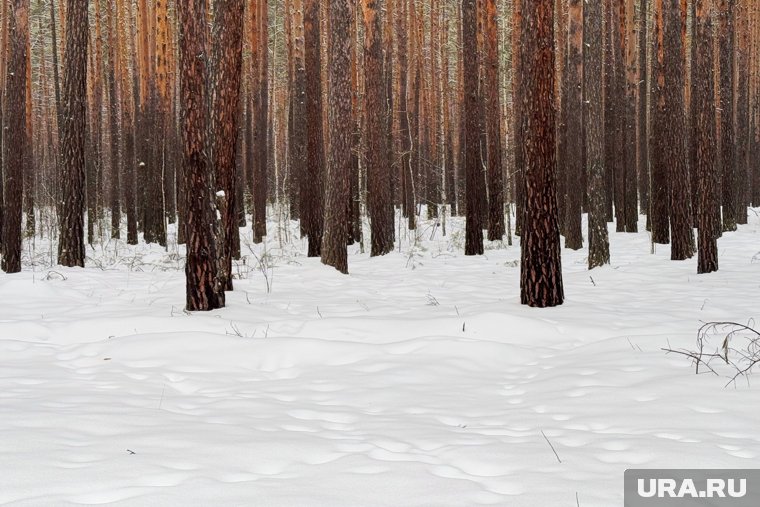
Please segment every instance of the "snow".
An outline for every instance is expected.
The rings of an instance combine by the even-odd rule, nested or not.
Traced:
[[[751,213],[751,223],[720,239],[720,272],[697,276],[696,261],[671,262],[667,246],[651,254],[648,234],[611,234],[612,266],[586,271],[586,251],[562,251],[567,303],[558,309],[532,309],[519,305],[519,247],[489,243],[483,257],[464,257],[461,220],[448,219],[449,237],[425,223],[416,242],[406,233],[395,253],[375,260],[349,246],[351,276],[343,275],[304,255],[306,242],[294,239],[297,226],[291,223],[288,239],[274,222],[266,246],[243,241],[244,261],[236,264],[236,290],[227,296],[228,308],[206,314],[184,313],[183,250],[171,242],[168,253],[159,247],[112,242],[89,249],[85,270],[48,266],[51,245],[40,239],[25,245],[25,272],[0,279],[0,504],[17,506],[106,504],[180,506],[233,505],[300,506],[497,506],[577,505],[582,507],[620,505],[625,468],[745,468],[757,466],[760,450],[758,387],[742,379],[726,388],[726,378],[696,374],[688,359],[661,351],[665,346],[693,348],[700,323],[719,319],[746,323],[758,318],[760,263],[756,263],[760,219]]]

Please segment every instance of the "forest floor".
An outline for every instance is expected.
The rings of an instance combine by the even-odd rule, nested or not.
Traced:
[[[88,267],[80,270],[50,266],[51,244],[39,239],[25,243],[25,272],[0,278],[0,504],[17,506],[112,505],[179,506],[609,506],[622,504],[623,473],[626,468],[748,468],[760,461],[759,386],[743,377],[726,387],[734,372],[725,364],[714,374],[697,375],[688,357],[663,352],[664,347],[695,349],[697,331],[705,321],[760,321],[760,218],[753,212],[747,225],[719,240],[720,272],[697,276],[695,260],[672,262],[666,245],[652,254],[648,234],[611,234],[612,265],[588,272],[585,251],[562,251],[567,302],[557,309],[532,309],[519,305],[519,245],[489,244],[482,258],[462,255],[462,221],[450,220],[446,238],[427,221],[413,247],[406,233],[395,253],[375,260],[351,246],[349,277],[304,256],[306,243],[272,234],[267,246],[244,244],[245,262],[236,265],[236,290],[227,296],[227,308],[207,314],[185,314],[182,250],[171,242],[168,252],[159,247],[111,242],[88,249]],[[725,335],[715,335],[710,343],[717,349]]]

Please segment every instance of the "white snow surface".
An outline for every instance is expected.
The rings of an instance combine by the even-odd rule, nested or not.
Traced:
[[[587,250],[562,252],[567,303],[555,309],[532,309],[519,304],[519,247],[490,242],[483,257],[464,257],[462,221],[449,219],[447,237],[425,221],[415,243],[405,232],[394,254],[372,259],[356,245],[349,247],[349,277],[304,256],[306,241],[284,237],[274,222],[267,245],[252,245],[242,229],[244,259],[236,265],[235,291],[227,294],[227,308],[205,314],[184,312],[183,250],[171,238],[169,251],[143,244],[133,247],[117,241],[90,248],[85,270],[46,266],[52,246],[43,240],[25,243],[25,272],[0,277],[0,505],[27,506],[109,505],[140,506],[609,506],[622,504],[623,473],[626,468],[752,468],[760,464],[760,391],[748,378],[727,386],[725,376],[696,375],[688,358],[663,352],[662,347],[693,348],[700,323],[715,320],[749,323],[758,318],[760,264],[754,257],[760,249],[760,219],[752,212],[750,224],[720,239],[720,272],[697,276],[695,259],[672,263],[667,245],[651,251],[648,234],[611,234],[612,266],[587,271]]]

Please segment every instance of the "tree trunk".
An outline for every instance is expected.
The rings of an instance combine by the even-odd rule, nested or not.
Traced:
[[[9,58],[6,77],[7,111],[3,127],[6,133],[5,140],[5,164],[2,238],[2,269],[7,273],[16,273],[21,271],[21,247],[22,203],[24,175],[30,168],[30,162],[26,156],[27,133],[26,108],[26,89],[27,41],[29,30],[29,0],[11,0],[8,12],[9,49],[8,54]]]
[[[737,185],[737,179],[734,125],[734,23],[735,0],[719,0],[720,23],[719,38],[720,47],[719,51],[720,65],[720,136],[722,187],[723,231],[735,231],[737,226],[737,218],[738,214],[736,193]]]
[[[351,196],[351,163],[352,125],[350,121],[352,110],[351,67],[351,46],[352,6],[350,0],[331,0],[329,8],[329,20],[330,24],[328,48],[329,56],[329,141],[324,226],[324,234],[321,253],[321,259],[324,264],[332,266],[343,273],[348,274],[347,245],[349,227],[347,203]]]
[[[554,36],[553,0],[521,0],[521,11],[522,17],[520,55],[523,71],[521,75],[522,109],[533,113],[522,117],[524,136],[523,150],[525,165],[525,208],[524,227],[521,244],[521,302],[532,307],[550,307],[562,304],[564,297],[561,262],[556,187],[554,54],[551,50]]]
[[[695,94],[692,98],[693,117],[696,121],[694,142],[697,178],[698,182],[698,224],[699,232],[698,255],[698,273],[709,273],[718,270],[717,233],[718,229],[716,209],[719,205],[718,195],[719,175],[716,169],[717,154],[714,92],[715,84],[713,72],[713,25],[712,0],[694,0],[696,4],[696,31],[693,36],[696,49],[693,53],[696,59],[692,63],[692,76]]]
[[[587,159],[587,175],[589,202],[588,227],[589,247],[588,264],[590,269],[610,263],[610,256],[608,230],[606,217],[604,156],[603,83],[599,77],[603,71],[603,2],[591,2],[586,4],[583,12],[584,22],[584,81]]]
[[[652,139],[651,146],[652,151],[651,155],[650,220],[652,236],[652,242],[656,244],[668,244],[670,240],[669,193],[668,174],[669,162],[666,158],[668,149],[666,141],[668,122],[665,94],[665,68],[664,23],[663,0],[654,0],[654,14],[655,18],[654,31],[653,71],[655,75],[655,80],[653,84],[655,98],[652,111],[653,125],[651,132]]]
[[[234,248],[234,238],[238,236],[236,156],[242,67],[244,0],[215,0],[214,37],[214,66],[211,125],[213,166],[216,172],[216,190],[224,193],[225,206],[223,211],[221,228],[223,240],[219,243],[220,270],[219,281],[224,290],[232,290],[232,255]]]
[[[694,250],[694,242],[691,215],[690,183],[689,179],[685,135],[686,131],[684,101],[684,36],[683,25],[685,18],[681,0],[665,0],[664,38],[665,42],[665,56],[664,63],[666,71],[664,93],[668,120],[661,134],[666,148],[664,159],[669,167],[671,248],[671,260],[682,260],[692,257]]]
[[[483,231],[482,216],[480,212],[479,202],[486,197],[478,192],[480,187],[478,179],[482,177],[479,154],[480,140],[479,130],[478,81],[478,67],[479,61],[477,43],[477,19],[476,0],[463,0],[462,7],[462,20],[465,98],[464,107],[465,123],[464,169],[466,174],[466,226],[465,255],[482,255],[484,250],[483,243]]]
[[[65,266],[84,266],[85,256],[84,231],[85,193],[85,159],[87,59],[88,41],[88,2],[80,0],[68,0],[66,16],[66,43],[64,57],[63,108],[63,123],[61,131],[61,143],[62,159],[60,179],[62,192],[59,217],[60,223],[60,231],[58,255],[58,263]]]
[[[499,63],[499,44],[496,0],[485,0],[485,44],[486,48],[484,65],[486,77],[486,104],[488,179],[489,212],[488,233],[488,239],[492,241],[501,240],[506,232],[505,223],[504,198],[504,189],[502,161],[501,108],[500,98]]]
[[[213,176],[207,153],[208,124],[207,79],[207,30],[206,25],[207,7],[206,0],[185,0],[176,4],[180,33],[180,98],[182,141],[183,145],[182,162],[184,173],[184,195],[187,244],[186,275],[186,310],[191,311],[207,311],[224,307],[224,294],[217,277],[217,257],[215,241],[216,212],[212,190]]]
[[[367,202],[371,231],[371,256],[385,255],[394,249],[394,217],[389,184],[390,168],[387,158],[386,114],[387,100],[385,95],[386,85],[383,81],[382,33],[380,29],[380,20],[377,0],[363,0],[364,18],[365,48],[364,63],[367,131]]]
[[[306,104],[306,115],[305,119],[307,136],[306,169],[306,176],[302,181],[301,215],[305,224],[304,231],[309,240],[308,257],[320,257],[323,232],[324,187],[324,149],[322,103],[322,92],[319,0],[304,0],[305,4],[304,26],[305,54]]]
[[[582,0],[569,0],[568,63],[565,77],[567,90],[565,95],[568,100],[562,106],[567,112],[566,164],[565,169],[566,183],[565,187],[566,191],[565,247],[574,250],[583,248],[582,225],[581,227],[583,192],[582,183],[583,167],[583,117],[582,113],[583,89],[583,7]]]

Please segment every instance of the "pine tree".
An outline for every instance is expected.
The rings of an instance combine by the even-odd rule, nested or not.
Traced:
[[[552,0],[521,0],[521,29],[520,60],[523,71],[520,77],[522,94],[520,98],[523,110],[532,112],[522,117],[524,141],[522,147],[525,166],[525,212],[521,245],[521,303],[535,307],[548,307],[560,305],[564,301],[556,188],[555,115],[554,54],[551,50],[554,36],[554,13]]]
[[[568,62],[565,76],[566,84],[565,96],[567,101],[561,106],[566,113],[567,123],[565,127],[567,133],[565,174],[566,178],[565,233],[565,247],[574,250],[579,250],[583,245],[582,231],[581,226],[582,204],[584,191],[582,187],[583,173],[583,116],[582,112],[583,90],[583,13],[584,7],[581,0],[569,0],[569,13]]]
[[[26,153],[27,137],[27,112],[26,108],[27,96],[26,69],[28,56],[27,49],[27,40],[29,33],[29,0],[11,0],[8,11],[9,17],[8,22],[9,44],[7,71],[5,79],[7,113],[4,118],[5,124],[1,127],[7,132],[4,137],[5,149],[5,171],[3,184],[4,188],[2,239],[2,270],[8,273],[21,272],[21,251],[22,199],[24,183],[24,174],[31,169]]]
[[[186,278],[186,310],[191,311],[206,311],[224,307],[224,294],[217,277],[217,257],[214,226],[216,221],[214,199],[212,190],[213,176],[207,153],[208,138],[207,65],[207,0],[185,0],[177,3],[177,12],[180,35],[179,53],[181,128],[182,138],[182,166],[184,174],[184,205],[187,241]]]
[[[352,2],[348,0],[331,0],[329,7],[329,18],[330,28],[328,41],[329,65],[329,110],[329,140],[324,223],[324,234],[322,242],[321,259],[324,264],[332,266],[343,273],[348,274],[347,246],[349,226],[347,202],[350,198],[352,123],[346,119],[351,118],[352,106],[351,73],[351,50]]]
[[[59,210],[60,230],[58,256],[58,263],[65,266],[84,266],[85,256],[84,229],[85,197],[85,138],[87,122],[86,113],[86,94],[88,38],[88,2],[80,0],[67,0],[66,19],[66,41],[64,57],[63,102],[63,123],[61,127],[61,150],[62,154],[61,173],[59,177],[62,192]]]
[[[603,111],[603,81],[598,77],[602,74],[603,64],[603,6],[601,2],[590,2],[584,6],[583,14],[584,20],[584,101],[586,128],[586,138],[589,209],[588,223],[589,253],[588,258],[589,270],[610,263],[609,241],[604,198],[605,189]]]
[[[364,15],[364,61],[367,134],[367,205],[371,228],[371,256],[384,255],[392,251],[394,246],[394,217],[391,199],[390,170],[387,159],[386,111],[386,85],[382,73],[383,59],[380,18],[377,0],[362,0]]]
[[[499,73],[499,44],[496,0],[485,0],[485,27],[484,40],[486,48],[483,61],[486,85],[485,99],[487,138],[488,190],[489,204],[488,239],[492,241],[501,240],[505,233],[504,192],[502,157],[501,112]]]
[[[480,140],[478,123],[480,115],[480,109],[478,105],[478,68],[479,62],[477,40],[477,19],[476,0],[463,0],[462,11],[463,53],[465,99],[464,106],[464,134],[465,138],[464,157],[464,168],[466,176],[466,226],[465,255],[482,255],[484,250],[483,243],[483,227],[479,204],[485,196],[478,192],[480,186],[478,180],[482,178],[479,155],[480,147]]]
[[[693,54],[696,58],[692,68],[696,94],[693,98],[692,106],[695,110],[696,123],[695,128],[696,169],[698,181],[698,224],[699,232],[698,255],[698,273],[708,273],[718,270],[717,234],[718,230],[717,218],[719,177],[717,170],[715,90],[715,82],[713,72],[713,18],[711,0],[694,0],[696,4],[696,32],[693,36],[697,49]]]
[[[305,177],[301,181],[301,219],[304,223],[303,229],[308,238],[308,257],[317,257],[321,256],[321,246],[323,233],[324,187],[324,148],[322,106],[322,90],[319,0],[304,0],[305,78],[307,84],[305,97],[306,113],[305,121],[307,134],[306,171]]]
[[[237,211],[236,154],[243,55],[243,25],[245,4],[244,0],[214,0],[215,17],[213,30],[214,52],[213,50],[212,109],[211,125],[213,166],[216,173],[216,190],[224,193],[221,226],[223,240],[219,243],[220,270],[219,277],[221,286],[226,290],[232,290],[232,255],[234,248],[234,238],[239,237]]]
[[[685,133],[686,129],[685,122],[684,94],[685,86],[684,75],[685,71],[684,62],[685,32],[683,24],[686,18],[685,5],[679,0],[665,0],[664,32],[665,50],[664,66],[666,70],[664,95],[668,120],[664,130],[659,133],[663,136],[666,148],[664,161],[669,165],[671,249],[671,260],[682,260],[692,257],[694,250],[694,242],[691,215],[690,185],[687,160]]]

